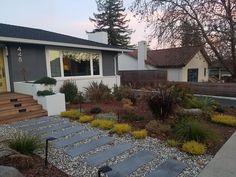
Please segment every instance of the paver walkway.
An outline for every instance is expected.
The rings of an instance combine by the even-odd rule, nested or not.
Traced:
[[[115,138],[103,135],[99,131],[93,130],[95,131],[88,130],[83,124],[72,122],[67,119],[62,118],[58,117],[45,117],[18,122],[11,125],[13,127],[41,137],[43,141],[44,140],[49,137],[53,137],[58,138],[52,143],[55,148],[61,148],[65,153],[73,158],[75,158],[103,146],[109,145],[109,147],[104,150],[89,156],[81,161],[85,162],[92,167],[96,167],[117,156],[129,151],[134,145],[127,143],[113,144],[114,139]],[[154,152],[143,150],[145,151],[140,151],[133,154],[129,157],[116,164],[111,165],[112,171],[107,173],[109,177],[124,177],[136,171],[140,167],[152,161],[156,156]],[[161,164],[155,169],[148,172],[147,177],[177,177],[182,171],[186,166],[181,162],[169,159],[165,163]]]

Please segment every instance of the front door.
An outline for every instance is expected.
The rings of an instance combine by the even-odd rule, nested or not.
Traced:
[[[3,55],[3,51],[0,47],[0,92],[7,92],[6,78],[5,71],[4,59]]]
[[[188,69],[188,82],[198,82],[198,69]]]

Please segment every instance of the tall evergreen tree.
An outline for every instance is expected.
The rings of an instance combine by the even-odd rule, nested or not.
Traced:
[[[186,21],[183,21],[180,27],[181,29],[181,44],[183,47],[188,46],[198,46],[203,44],[202,41],[202,39],[201,34],[196,25],[190,22],[191,21],[184,20]]]
[[[100,13],[94,13],[94,18],[89,18],[92,23],[93,21],[95,28],[92,32],[102,31],[106,31],[108,34],[108,44],[116,46],[122,46],[126,47],[129,45],[130,41],[130,36],[133,32],[130,28],[129,30],[128,24],[129,20],[126,19],[127,14],[125,14],[125,9],[123,6],[123,0],[96,0],[98,12]]]

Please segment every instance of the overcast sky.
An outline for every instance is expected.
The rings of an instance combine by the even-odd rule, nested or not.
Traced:
[[[87,39],[86,30],[90,32],[93,28],[93,24],[89,21],[89,17],[93,17],[93,13],[98,11],[97,10],[96,4],[95,0],[1,0],[0,23],[4,23],[24,26],[38,28],[52,31],[56,32],[70,35]],[[130,19],[130,27],[136,31],[131,37],[131,43],[134,44],[141,40],[145,40],[147,36],[145,32],[145,23],[140,23],[133,17],[131,12],[127,10],[128,16]],[[129,7],[132,1],[133,0],[124,0],[125,7]]]

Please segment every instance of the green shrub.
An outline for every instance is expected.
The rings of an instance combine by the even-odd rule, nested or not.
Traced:
[[[48,77],[44,77],[40,79],[34,82],[34,83],[38,84],[51,85],[56,85],[57,82],[56,79]]]
[[[45,90],[43,91],[39,91],[37,92],[37,96],[45,96],[54,95],[55,93],[49,90]]]
[[[112,130],[114,130],[112,131],[120,135],[125,134],[129,132],[130,132],[131,128],[128,124],[115,124]]]
[[[78,92],[78,89],[76,83],[72,81],[64,81],[64,82],[61,88],[60,87],[60,92],[65,94],[65,98],[66,102],[72,102],[75,98]]]
[[[84,103],[86,100],[82,92],[78,92],[78,94],[77,94],[72,102],[72,104],[77,104]]]
[[[91,114],[98,114],[102,112],[102,109],[99,107],[93,107],[90,111]]]
[[[172,139],[168,139],[167,142],[167,144],[171,147],[178,147],[180,143],[176,140]]]
[[[174,125],[172,129],[174,134],[176,135],[178,139],[183,140],[188,140],[186,141],[194,140],[200,142],[204,142],[208,140],[214,136],[214,132],[208,127],[203,126],[199,121],[191,118],[187,118],[187,119],[182,118]]]
[[[184,103],[184,107],[189,109],[192,108],[197,108],[207,112],[212,111],[213,111],[217,108],[219,104],[213,99],[209,97],[198,98],[196,97],[193,97],[189,98],[185,98]]]
[[[42,146],[42,144],[39,138],[28,134],[19,134],[15,136],[15,138],[10,140],[9,142],[9,146],[10,148],[15,150],[23,154],[30,155],[34,153],[34,151],[40,149]]]
[[[230,126],[236,126],[236,117],[229,115],[223,115],[217,114],[219,115],[212,115],[211,119],[213,122],[222,124]]]
[[[115,121],[103,119],[95,119],[97,120],[93,120],[91,123],[91,126],[100,128],[101,129],[108,130],[112,129],[115,123]]]
[[[78,120],[82,114],[81,115],[80,111],[76,110],[68,110],[70,111],[61,112],[60,116],[63,117],[72,118],[70,119]]]
[[[147,131],[148,130],[150,133],[157,134],[163,134],[163,133],[168,135],[169,133],[170,135],[171,129],[171,128],[169,124],[160,123],[160,122],[156,120],[154,120],[150,121],[145,127]]]
[[[95,115],[96,119],[103,119],[117,121],[118,119],[118,118],[117,114],[116,114],[112,112],[108,113],[102,113]]]
[[[113,96],[117,99],[116,100],[120,101],[124,98],[132,99],[133,95],[132,93],[132,89],[128,86],[119,86],[119,87],[116,85],[114,85],[113,90],[113,94],[112,92]]]
[[[121,118],[122,120],[131,121],[143,121],[144,119],[144,117],[133,113],[127,113],[129,114],[122,115]]]
[[[131,132],[131,135],[136,139],[145,139],[147,136],[147,132],[144,128],[144,130],[135,131]]]
[[[215,113],[216,112],[223,114],[225,111],[223,107],[219,106],[215,109]]]
[[[169,117],[169,115],[173,113],[175,102],[176,104],[176,97],[174,97],[174,86],[163,85],[159,85],[157,89],[151,96],[148,103],[151,110],[154,116],[158,119],[164,120]]]
[[[199,143],[195,141],[191,141],[184,143],[182,146],[182,150],[185,152],[189,153],[193,155],[203,155],[206,151],[206,146],[203,144]]]
[[[111,91],[108,86],[103,84],[103,82],[98,83],[96,82],[91,82],[87,88],[85,88],[86,92],[86,94],[90,100],[90,101],[97,102],[107,101],[111,99],[112,97]]]
[[[184,99],[185,101],[185,98],[189,98],[191,95],[191,89],[188,85],[184,84],[175,84],[173,90],[173,94],[176,99],[176,102],[181,105],[182,105]]]

